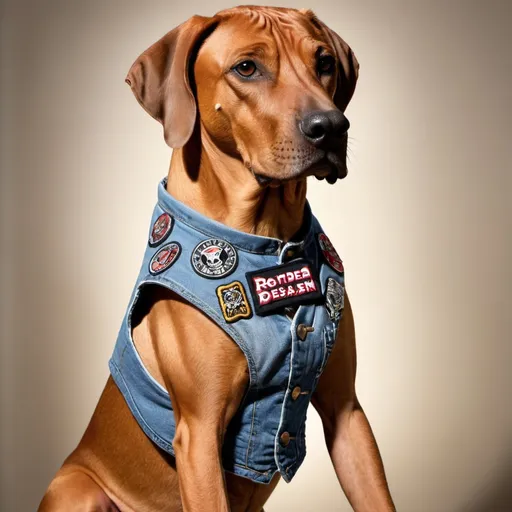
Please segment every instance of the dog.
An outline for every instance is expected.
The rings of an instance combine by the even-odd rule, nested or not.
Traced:
[[[349,123],[344,113],[355,91],[359,65],[352,48],[310,10],[239,5],[210,17],[193,16],[140,54],[125,79],[141,106],[162,125],[165,141],[173,150],[168,176],[160,182],[142,268],[110,362],[111,373],[84,436],[52,480],[39,507],[40,512],[71,511],[234,511],[260,512],[281,478],[290,482],[305,456],[304,424],[310,400],[321,416],[327,445],[338,479],[354,510],[383,511],[394,510],[377,445],[355,391],[356,354],[352,311],[344,287],[344,265],[311,211],[305,195],[308,176],[334,183],[347,175],[346,155]]]

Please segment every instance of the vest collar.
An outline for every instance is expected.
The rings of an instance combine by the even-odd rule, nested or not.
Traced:
[[[170,195],[166,189],[167,178],[163,178],[158,185],[158,203],[163,210],[169,213],[177,220],[210,237],[221,238],[239,249],[258,254],[270,254],[280,256],[280,263],[284,258],[288,250],[293,249],[303,250],[314,238],[314,226],[312,212],[308,201],[306,199],[303,225],[299,231],[300,237],[285,243],[280,239],[251,234],[234,229],[201,214]]]

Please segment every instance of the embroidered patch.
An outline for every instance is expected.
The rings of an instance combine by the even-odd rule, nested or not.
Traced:
[[[326,282],[325,305],[330,318],[332,321],[336,321],[340,319],[342,311],[344,307],[344,289],[343,285],[331,277],[329,277]]]
[[[154,255],[150,261],[149,265],[149,269],[150,273],[154,275],[158,274],[162,272],[168,268],[176,261],[179,256],[181,252],[181,247],[179,243],[175,242],[172,242],[167,244],[160,249]]]
[[[235,322],[242,318],[251,318],[252,312],[243,285],[239,281],[235,281],[226,285],[219,286],[216,291],[223,314],[225,320],[230,323]]]
[[[256,314],[263,315],[275,310],[288,306],[313,302],[323,298],[316,271],[312,263],[304,259],[299,259],[292,262],[246,273],[250,291],[253,299]]]
[[[151,247],[155,247],[167,239],[172,229],[173,225],[173,219],[169,213],[162,213],[156,220],[153,225],[149,238],[149,244]]]
[[[318,242],[324,256],[329,265],[338,273],[343,273],[344,269],[342,261],[339,256],[329,239],[323,232],[318,235]]]
[[[196,246],[192,253],[191,262],[195,272],[204,277],[214,279],[222,278],[229,275],[235,270],[238,263],[238,256],[234,247],[224,240],[216,239],[209,239],[203,241]]]

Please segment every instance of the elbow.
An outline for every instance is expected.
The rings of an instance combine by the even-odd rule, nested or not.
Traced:
[[[183,420],[177,424],[175,434],[172,442],[173,448],[176,454],[181,453],[185,453],[190,451],[191,442],[193,437],[192,432],[189,426]]]
[[[177,424],[175,434],[172,443],[176,456],[181,455],[189,455],[203,452],[211,450],[215,451],[219,451],[222,445],[225,431],[225,429],[214,421],[198,420],[186,420],[182,418]]]

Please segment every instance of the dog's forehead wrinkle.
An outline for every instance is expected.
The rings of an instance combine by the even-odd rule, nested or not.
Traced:
[[[287,60],[297,59],[287,67],[286,72],[301,77],[305,72],[304,67],[310,67],[308,60],[312,62],[318,52],[319,47],[330,47],[329,43],[325,39],[324,35],[312,26],[308,18],[298,11],[293,9],[269,8],[255,8],[243,6],[221,12],[222,20],[210,41],[210,46],[213,46],[217,57],[224,59],[224,66],[232,65],[238,56],[247,53],[248,58],[253,55],[269,62],[271,66],[275,66],[279,76],[281,72],[281,66],[279,62],[285,51]]]
[[[288,41],[292,44],[280,44],[281,51],[280,54],[282,61],[280,72],[285,72],[287,79],[293,78],[293,81],[299,83],[304,92],[311,90],[311,82],[312,78],[316,83],[316,78],[311,67],[308,62],[305,62],[305,57],[311,54],[303,47],[312,43],[302,40],[296,41],[293,34],[285,33],[278,29],[276,32],[276,39],[281,39],[281,42]]]
[[[224,64],[233,64],[233,60],[242,55],[258,57],[262,59],[267,58],[275,58],[277,51],[275,39],[264,30],[244,27],[236,24],[221,24],[218,30],[213,33],[203,46],[199,58],[203,54],[207,53],[209,57],[218,61],[223,61]]]
[[[244,6],[244,9],[237,8],[229,9],[216,14],[225,20],[220,25],[228,24],[245,28],[243,30],[252,29],[260,30],[271,34],[274,29],[278,28],[283,32],[288,32],[293,38],[324,38],[324,34],[315,25],[311,23],[310,19],[295,9],[258,7],[250,7]]]
[[[270,53],[272,50],[271,46],[267,42],[263,41],[258,41],[248,45],[236,46],[235,49],[237,52],[252,53],[256,55],[264,56],[266,53]]]
[[[276,63],[278,62],[278,52],[276,48],[264,41],[259,41],[248,45],[234,46],[231,48],[226,56],[226,60],[233,62],[239,58],[247,57],[248,58],[255,58],[265,62]]]

